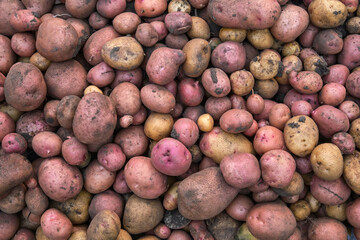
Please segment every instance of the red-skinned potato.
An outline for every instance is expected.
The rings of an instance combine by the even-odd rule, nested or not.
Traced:
[[[144,127],[142,126],[131,126],[125,129],[121,129],[115,136],[114,142],[119,145],[124,153],[128,159],[135,156],[139,156],[144,154],[147,149],[149,143],[149,139],[147,137],[144,132]]]
[[[215,68],[220,68],[224,71],[229,74],[241,69],[244,67],[246,58],[245,49],[242,44],[235,42],[231,41],[227,41],[218,45],[212,52],[211,57],[211,62]]]
[[[18,55],[22,57],[30,57],[36,52],[35,43],[35,37],[33,34],[29,33],[17,33],[13,35],[11,39],[11,47],[14,52]]]
[[[27,148],[27,142],[25,138],[19,134],[17,133],[10,133],[6,135],[5,135],[3,139],[2,140],[1,146],[5,153],[17,153],[22,154],[26,152]]]
[[[135,0],[135,10],[137,15],[141,17],[155,17],[161,15],[167,8],[167,1],[165,0],[151,0],[149,1]]]
[[[115,30],[119,33],[124,35],[133,33],[135,32],[137,27],[141,22],[141,21],[140,17],[136,14],[132,12],[123,12],[115,17],[113,20],[113,26]]]
[[[171,137],[177,139],[187,147],[190,147],[194,145],[197,141],[199,137],[199,131],[198,127],[194,121],[190,119],[186,118],[181,118],[177,120],[176,120],[173,126],[173,128],[171,132]]]
[[[112,19],[116,16],[124,11],[125,11],[126,5],[126,1],[124,0],[107,1],[105,0],[98,0],[96,3],[96,9],[99,13],[101,15],[106,18],[111,19]]]
[[[97,160],[94,160],[86,167],[84,175],[84,187],[89,193],[96,194],[104,191],[110,188],[113,184],[115,180],[116,176],[116,172],[109,171],[102,166]]]
[[[222,114],[222,115],[219,120],[219,124],[222,130],[229,133],[240,133],[245,131],[250,128],[253,122],[253,118],[251,114],[248,111],[240,109],[231,109]]]
[[[155,84],[148,84],[142,88],[140,93],[141,99],[144,105],[152,111],[160,113],[170,113],[173,109],[174,108],[176,103],[175,98],[170,91],[165,88],[165,87]]]
[[[18,216],[14,214],[8,214],[1,212],[0,213],[0,227],[2,234],[1,236],[3,240],[7,239],[11,239],[12,235],[13,237],[20,225],[20,220]]]
[[[62,141],[60,137],[56,134],[52,132],[47,131],[43,131],[35,135],[32,141],[32,147],[36,154],[41,157],[44,158],[53,157],[59,155],[61,152]]]
[[[201,82],[205,89],[211,96],[216,97],[223,97],[227,95],[230,92],[231,88],[231,84],[229,79],[227,75],[224,71],[219,68],[209,68],[211,69],[206,69],[203,73],[201,78]]]
[[[43,230],[45,236],[51,239],[58,240],[65,239],[71,236],[73,226],[71,222],[66,216],[65,214],[54,208],[46,210],[43,215],[41,217],[41,227]]]
[[[227,111],[231,109],[232,105],[231,101],[228,96],[222,97],[212,97],[212,96],[208,98],[205,103],[205,112],[211,115],[214,119],[215,120],[219,120],[222,115]]]
[[[167,14],[164,20],[166,27],[171,34],[178,35],[183,34],[189,31],[192,27],[192,20],[191,16],[187,13],[183,12],[177,12],[179,11],[175,12],[172,12]]]
[[[95,9],[96,5],[96,1],[94,0],[90,0],[83,1],[85,0],[78,1],[74,0],[70,0],[65,2],[65,7],[68,12],[73,16],[77,18],[84,19],[90,16],[90,15]]]
[[[284,134],[278,129],[272,126],[266,126],[259,128],[259,129],[256,133],[253,141],[254,149],[260,156],[268,151],[276,149],[284,149],[285,147]]]
[[[348,100],[341,103],[338,108],[346,114],[350,121],[352,121],[356,119],[360,116],[360,108],[358,104],[357,104],[353,101]]]
[[[98,194],[97,194],[93,197],[89,206],[89,214],[92,219],[100,212],[104,210],[110,210],[115,212],[119,217],[120,218],[122,217],[123,209],[125,204],[122,196],[116,193],[111,190],[107,190],[103,192]]]
[[[344,65],[350,69],[351,70],[358,66],[360,61],[359,53],[360,39],[360,35],[356,34],[349,34],[344,40],[344,46],[337,58],[338,62],[339,63]]]
[[[339,221],[335,219],[326,217],[320,217],[322,218],[313,219],[311,223],[310,224],[308,231],[308,239],[313,240],[322,240],[329,239],[329,236],[332,236],[337,239],[347,239],[347,230],[345,226]]]

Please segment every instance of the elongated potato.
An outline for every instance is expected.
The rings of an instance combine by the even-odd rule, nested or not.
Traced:
[[[211,49],[209,44],[207,40],[201,39],[194,39],[192,40],[191,40],[184,46],[183,51],[186,55],[186,59],[182,67],[186,76],[190,77],[199,77],[205,70],[207,68],[210,61],[211,53]]]

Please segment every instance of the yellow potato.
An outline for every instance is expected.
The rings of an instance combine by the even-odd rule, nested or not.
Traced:
[[[209,44],[208,41],[204,40],[205,39],[195,38],[197,39],[193,39],[186,43],[184,47],[183,46],[183,51],[186,55],[186,59],[183,65],[184,74],[190,77],[199,77],[205,70],[208,66],[210,60],[211,54],[211,49]]]
[[[247,34],[247,38],[250,43],[256,48],[260,50],[266,49],[267,48],[271,48],[274,43],[274,39],[269,30],[270,29],[263,29],[259,30],[249,30]]]
[[[219,32],[219,37],[223,42],[226,41],[231,41],[242,42],[245,40],[247,33],[248,32],[244,29],[230,28],[221,28]]]
[[[165,114],[152,112],[148,117],[144,125],[144,132],[146,136],[153,140],[158,141],[170,135],[174,122],[173,117],[169,114]]]
[[[301,221],[304,220],[310,215],[311,211],[310,205],[307,201],[303,200],[302,200],[297,201],[297,202],[290,205],[290,208],[294,215],[297,221]]]

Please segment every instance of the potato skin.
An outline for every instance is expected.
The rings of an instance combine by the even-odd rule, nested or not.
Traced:
[[[231,41],[227,41],[220,44],[212,51],[211,58],[211,62],[213,66],[221,69],[228,74],[235,72],[235,71],[240,70],[244,67],[246,59],[246,54],[245,49],[242,44],[235,42]]]
[[[128,82],[123,82],[116,86],[113,90],[110,95],[110,98],[114,101],[116,110],[118,116],[129,115],[133,115],[137,113],[140,109],[141,105],[140,92],[138,88],[133,84]]]
[[[73,121],[73,130],[76,137],[79,141],[86,144],[95,143],[102,143],[106,140],[113,134],[116,124],[117,119],[115,107],[113,101],[108,97],[96,92],[94,92],[84,96],[80,101],[76,109]]]
[[[17,10],[24,9],[24,4],[23,6],[22,1],[2,1],[0,4],[0,34],[3,35],[7,36],[11,36],[16,33],[15,29],[10,25],[10,18],[12,14],[14,14]]]
[[[0,210],[5,213],[8,214],[14,214],[21,211],[25,206],[25,196],[26,188],[24,184],[19,184],[18,186],[14,187],[8,195],[4,198],[0,199]]]
[[[357,194],[360,194],[360,185],[357,177],[360,172],[360,152],[356,150],[351,154],[347,155],[344,156],[344,169],[343,176],[347,184],[351,189],[351,190]]]
[[[343,48],[343,40],[335,30],[331,29],[327,29],[319,32],[315,37],[313,43],[313,47],[316,52],[320,54],[338,54]]]
[[[42,189],[47,196],[52,199],[58,201],[65,201],[79,194],[83,186],[83,180],[82,175],[79,169],[73,166],[68,165],[63,159],[59,157],[53,158],[48,158],[42,161],[39,168],[38,173],[38,178],[39,184]]]
[[[284,136],[283,132],[276,128],[272,126],[263,126],[257,131],[253,140],[253,145],[256,152],[260,155],[264,154],[268,151],[276,149],[284,149],[285,147]]]
[[[207,8],[208,14],[211,20],[215,23],[223,27],[245,29],[263,29],[270,28],[276,21],[280,17],[281,9],[279,3],[276,1],[253,1],[248,3],[247,1],[239,0],[224,1],[220,0],[210,0]],[[246,8],[243,7],[246,5]]]
[[[278,240],[286,240],[292,235],[296,228],[296,220],[293,214],[290,209],[286,206],[278,203],[260,203],[262,204],[257,204],[251,208],[246,218],[246,223],[248,227],[250,232],[257,238],[261,239]],[[271,221],[267,220],[271,218]]]
[[[178,208],[180,213],[186,218],[192,220],[204,220],[215,216],[224,210],[236,196],[239,190],[233,187],[232,187],[226,183],[221,173],[220,167],[210,167],[193,174],[188,177],[181,182],[178,188]],[[221,198],[221,202],[216,201]]]
[[[309,240],[339,240],[343,240],[347,239],[347,230],[345,226],[339,221],[331,218],[325,217],[320,217],[322,218],[317,218],[312,220],[312,222],[309,227],[308,232],[308,236]]]
[[[233,109],[226,111],[220,118],[219,123],[222,130],[229,133],[240,133],[245,131],[250,128],[253,122],[253,118],[251,114],[248,111],[240,109]]]
[[[25,198],[26,205],[30,212],[36,215],[42,215],[43,212],[47,209],[49,204],[49,200],[48,198],[40,187],[36,187],[34,188],[30,188],[26,191]]]
[[[142,103],[148,108],[152,111],[160,113],[170,113],[174,108],[176,103],[174,95],[168,90],[164,87],[156,84],[148,84],[141,89],[140,94]]]
[[[211,96],[216,97],[222,97],[226,96],[230,92],[231,88],[230,80],[225,72],[219,68],[209,68],[204,71],[201,78],[201,82],[204,88]]]
[[[308,7],[308,11],[312,24],[320,28],[334,28],[341,25],[345,22],[348,12],[345,5],[341,1],[335,0],[313,0]]]
[[[18,216],[14,214],[8,214],[1,212],[0,213],[0,228],[2,233],[1,237],[3,237],[0,239],[8,240],[6,239],[11,239],[12,236],[14,236],[20,225],[20,220]]]
[[[185,53],[186,57],[186,59],[182,67],[186,76],[191,77],[199,77],[205,70],[207,68],[210,61],[211,53],[211,49],[209,44],[207,40],[201,39],[193,39],[186,43],[186,44],[183,48],[183,52]]]
[[[41,227],[45,235],[49,238],[56,240],[66,239],[70,237],[72,230],[73,227],[71,221],[67,218],[65,214],[56,209],[51,208],[51,209],[46,210],[43,215],[42,213],[41,220]]]
[[[300,93],[305,94],[312,94],[320,91],[323,85],[323,83],[320,75],[317,73],[313,71],[302,71],[298,73],[294,71],[292,71],[289,75],[289,82],[294,89]]]
[[[34,110],[40,106],[45,99],[46,95],[47,87],[44,80],[43,76],[40,70],[33,65],[29,63],[17,63],[11,67],[8,74],[4,84],[4,90],[5,96],[7,103],[15,108],[20,111],[30,111]]]
[[[10,39],[5,36],[1,35],[0,36],[0,72],[4,74],[7,74],[9,70],[15,62],[16,60],[16,55],[13,51],[11,47],[11,43]]]
[[[87,230],[87,239],[90,240],[99,240],[116,239],[120,231],[121,227],[121,223],[120,219],[116,213],[110,210],[104,210],[100,212],[92,219],[92,220]]]
[[[89,192],[93,194],[97,194],[106,190],[110,188],[113,184],[115,180],[116,176],[116,172],[109,171],[102,166],[98,161],[99,160],[94,160],[90,162],[90,163],[86,168],[84,175],[84,188]]]
[[[344,65],[347,67],[351,70],[358,66],[360,62],[360,58],[359,56],[360,48],[359,50],[360,44],[360,35],[358,34],[349,34],[351,35],[346,36],[344,40],[343,46],[344,46],[342,50],[338,55],[337,59],[339,63]]]

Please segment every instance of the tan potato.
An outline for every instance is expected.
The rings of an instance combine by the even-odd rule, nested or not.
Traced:
[[[288,43],[287,43],[283,45],[283,47],[281,51],[282,56],[285,57],[292,55],[297,56],[299,56],[301,49],[300,45],[297,41],[293,41]]]
[[[79,230],[72,233],[72,234],[68,240],[86,240],[87,238],[87,232],[84,228],[83,230]]]
[[[348,14],[348,11],[345,5],[341,1],[337,0],[313,0],[308,7],[308,11],[310,18],[312,24],[320,28],[334,28],[343,24],[345,21]]]
[[[144,127],[144,131],[146,136],[153,140],[158,141],[162,139],[163,138],[170,136],[171,131],[174,123],[174,121],[171,115],[169,114],[164,114],[152,112],[149,116],[145,122]]]
[[[186,44],[183,49],[183,51],[186,55],[186,59],[182,67],[186,76],[191,77],[199,77],[205,70],[207,68],[210,61],[211,53],[210,45],[209,44],[206,40],[202,39],[193,39],[186,43]]]
[[[358,118],[351,122],[350,128],[349,130],[349,134],[353,137],[355,144],[357,148],[360,148],[360,119]]]
[[[222,42],[229,41],[242,42],[245,40],[247,33],[248,32],[244,29],[232,28],[221,28],[219,32],[219,37]]]
[[[324,58],[320,56],[316,55],[312,55],[312,56],[307,57],[303,60],[304,68],[305,71],[313,71],[317,73],[321,76],[323,76],[329,73],[329,69],[327,67],[328,65]],[[301,59],[301,56],[300,57]]]
[[[284,188],[278,189],[280,188],[273,188],[273,190],[281,196],[293,196],[301,194],[304,189],[304,181],[302,177],[298,172],[294,172],[293,176],[290,183]]]
[[[290,205],[290,208],[294,215],[296,220],[299,221],[305,220],[310,214],[311,212],[310,206],[308,202],[304,200],[300,200]]]
[[[271,48],[271,47],[274,43],[274,39],[269,30],[270,29],[263,29],[259,30],[249,30],[247,34],[247,38],[250,43],[257,49],[262,50],[267,48]]]
[[[126,203],[124,211],[123,220],[124,229],[131,234],[137,234],[146,232],[152,229],[160,223],[163,218],[164,214],[164,210],[162,205],[159,199],[155,199],[151,200],[141,198],[133,194]]]
[[[334,205],[325,205],[325,209],[326,215],[332,218],[336,219],[340,221],[345,221],[346,219],[346,203],[342,203],[344,204]]]
[[[262,80],[270,79],[278,75],[279,68],[280,70],[282,66],[281,58],[279,54],[275,51],[270,49],[265,49],[260,55],[253,59],[250,63],[250,72],[253,74],[254,78]]]
[[[115,17],[113,20],[113,26],[115,30],[119,33],[124,35],[133,33],[135,32],[137,27],[141,22],[141,20],[139,16],[132,12],[123,12]]]
[[[30,58],[30,63],[31,63],[36,66],[39,70],[44,71],[46,71],[48,67],[49,67],[51,62],[46,58],[42,56],[39,52],[35,52]]]
[[[138,68],[141,64],[144,58],[144,52],[142,47],[134,38],[130,37],[119,37],[106,42],[102,47],[101,51],[101,55],[105,62],[112,67],[118,70],[132,70]]]
[[[329,181],[338,179],[342,175],[344,166],[342,154],[339,148],[334,144],[328,143],[324,143],[315,147],[311,153],[310,159],[313,171],[319,177],[325,180]]]
[[[255,82],[254,78],[251,72],[244,70],[238,70],[240,71],[236,71],[231,74],[230,77],[231,88],[234,93],[240,96],[245,96],[250,93],[254,86]]]
[[[321,203],[312,195],[310,191],[306,194],[305,199],[308,203],[309,203],[310,207],[312,213],[314,213],[318,211],[321,205]]]
[[[186,0],[171,0],[168,5],[168,11],[169,13],[173,12],[178,11],[184,12],[190,14],[191,10],[191,6],[189,2]]]
[[[360,152],[356,150],[352,153],[354,154],[346,155],[344,157],[344,169],[343,176],[347,184],[356,194],[360,194],[360,185],[358,180],[358,176],[360,173]]]
[[[354,34],[359,34],[360,32],[360,17],[353,17],[349,19],[346,23],[346,29],[349,33]]]
[[[207,40],[210,38],[210,29],[208,24],[205,20],[201,18],[196,16],[192,16],[192,25],[190,30],[186,33],[191,39],[198,38],[204,39]]]
[[[286,147],[294,154],[300,157],[304,157],[311,153],[317,144],[319,139],[319,132],[318,128],[316,124],[310,117],[304,115],[300,115],[292,118],[286,123],[284,130],[284,136]]]
[[[269,99],[273,98],[275,96],[279,89],[279,85],[277,81],[273,78],[272,79],[260,80],[256,80],[254,86],[254,91],[258,93],[262,98]]]
[[[132,238],[130,234],[125,230],[124,229],[120,229],[119,235],[117,236],[116,240],[132,240]]]
[[[303,65],[301,61],[297,56],[291,55],[289,56],[287,56],[282,59],[282,63],[284,67],[284,68],[275,78],[278,82],[280,84],[284,85],[288,85],[289,83],[289,74],[293,71],[299,72],[303,69]]]
[[[121,227],[121,222],[119,217],[115,212],[108,210],[104,210],[100,212],[92,219],[92,220],[87,230],[87,240],[99,240],[116,239],[119,234]]]
[[[214,120],[212,116],[209,114],[208,113],[200,115],[197,121],[197,124],[200,130],[204,132],[209,132],[213,129],[214,125]]]

